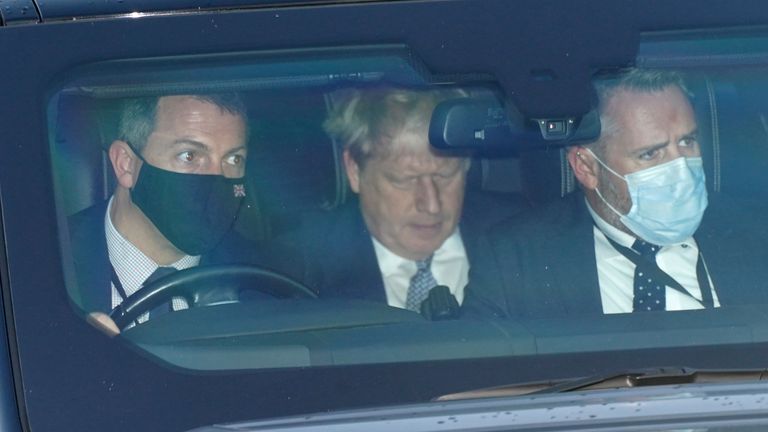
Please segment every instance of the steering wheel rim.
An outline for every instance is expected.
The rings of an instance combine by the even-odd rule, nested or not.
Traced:
[[[251,290],[264,293],[280,298],[317,299],[317,294],[303,284],[287,276],[261,267],[249,265],[219,265],[211,266],[195,267],[175,272],[160,278],[142,287],[119,305],[109,314],[119,328],[123,329],[143,314],[164,303],[170,302],[173,297],[183,297],[191,307],[235,302],[239,301],[239,292]],[[245,278],[269,282],[268,284],[241,284]],[[212,279],[220,282],[230,280],[226,285],[206,283]],[[212,296],[215,300],[211,301]]]

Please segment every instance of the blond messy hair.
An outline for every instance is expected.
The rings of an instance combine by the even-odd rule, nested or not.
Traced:
[[[436,105],[445,100],[469,96],[467,92],[459,89],[415,89],[400,87],[380,86],[365,88],[352,88],[340,90],[333,94],[334,105],[323,126],[328,135],[347,150],[355,162],[362,167],[369,158],[375,154],[386,154],[392,143],[393,138],[404,131],[428,127],[432,112]]]

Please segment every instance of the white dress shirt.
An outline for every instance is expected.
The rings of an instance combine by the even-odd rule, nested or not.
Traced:
[[[149,276],[160,266],[142,252],[134,245],[120,234],[114,226],[111,220],[110,214],[112,199],[110,199],[105,217],[105,228],[108,253],[110,262],[114,269],[116,274],[120,281],[127,296],[130,296],[138,290]],[[191,256],[187,255],[168,266],[180,270],[197,266],[200,260],[200,256]],[[113,283],[111,287],[111,304],[113,309],[124,300]],[[172,301],[172,310],[179,310],[188,308],[186,300],[180,297],[175,297]],[[139,317],[138,321],[143,322],[147,320],[148,312]]]
[[[633,289],[635,265],[610,244],[607,237],[622,246],[631,248],[636,238],[616,228],[603,219],[586,203],[595,223],[594,232],[595,252],[603,312],[607,314],[633,312]],[[656,256],[656,262],[660,269],[677,281],[688,293],[682,293],[673,288],[666,287],[666,305],[665,310],[670,311],[700,309],[704,308],[697,275],[697,262],[699,258],[699,249],[694,239],[691,237],[680,243],[661,247]],[[719,303],[714,285],[707,271],[715,307],[719,307]]]
[[[430,268],[433,275],[438,284],[447,286],[460,304],[464,301],[464,289],[468,281],[469,264],[458,228],[434,253]],[[415,261],[401,257],[390,251],[373,237],[372,238],[377,259],[384,283],[388,305],[404,309],[411,278],[417,273],[417,267]]]

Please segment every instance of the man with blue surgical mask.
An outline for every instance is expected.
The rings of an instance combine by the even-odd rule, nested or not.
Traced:
[[[638,313],[701,309],[755,301],[757,296],[743,291],[754,284],[744,279],[754,275],[755,269],[764,267],[759,256],[739,252],[762,250],[764,245],[749,246],[759,237],[746,224],[729,222],[736,208],[709,204],[695,116],[680,75],[676,73],[635,69],[596,84],[602,131],[597,143],[569,148],[567,158],[582,191],[496,227],[488,236],[484,265],[473,268],[464,306],[465,316],[526,317],[553,317],[578,314]]]
[[[708,203],[704,172],[694,113],[678,77],[672,74],[635,72],[621,79],[597,85],[604,129],[598,142],[585,147],[574,147],[569,150],[568,158],[587,200],[587,208],[594,222],[593,228],[597,268],[603,313],[661,310],[684,310],[719,306],[716,292],[710,279],[705,260],[693,236],[700,224]]]

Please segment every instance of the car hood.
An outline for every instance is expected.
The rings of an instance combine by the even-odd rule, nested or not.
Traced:
[[[203,427],[194,430],[200,432],[281,430],[286,431],[388,431],[397,430],[420,431],[471,431],[522,430],[571,431],[575,429],[618,431],[649,427],[655,430],[678,430],[683,429],[710,430],[727,426],[727,430],[764,430],[768,423],[768,384],[760,382],[732,384],[689,384],[637,389],[619,389],[466,401],[442,402],[301,416],[269,420]]]

